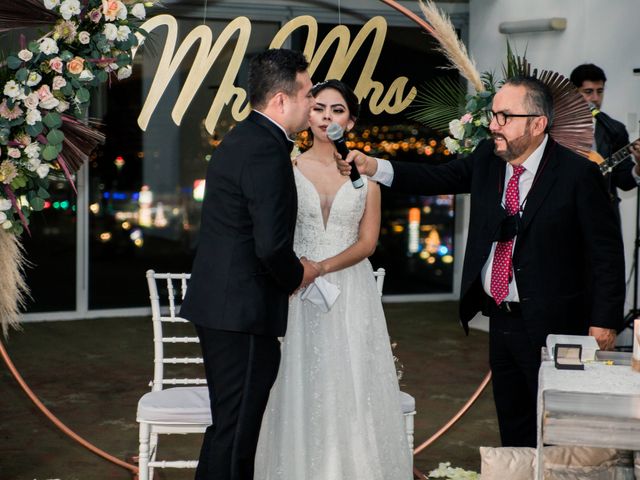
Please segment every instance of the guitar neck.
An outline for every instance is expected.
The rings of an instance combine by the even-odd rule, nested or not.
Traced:
[[[630,146],[639,140],[640,140],[640,137],[617,151],[603,162],[599,165],[600,169],[603,174],[607,174],[611,172],[615,167],[627,158],[631,154],[629,150]]]

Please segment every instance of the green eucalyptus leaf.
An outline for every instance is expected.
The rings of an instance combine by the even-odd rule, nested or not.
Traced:
[[[15,77],[17,81],[22,82],[26,82],[27,79],[29,75],[29,70],[25,68],[20,68],[16,73]]]
[[[55,145],[47,145],[42,151],[42,158],[48,161],[52,161],[57,158],[58,154],[58,150]]]
[[[29,136],[35,137],[42,133],[43,127],[43,126],[42,122],[37,122],[33,125],[28,125],[24,128]]]
[[[40,211],[44,209],[45,202],[43,198],[38,197],[34,197],[28,201],[31,207],[34,211]]]
[[[51,129],[48,133],[46,137],[49,143],[49,145],[57,145],[61,144],[64,140],[65,137],[63,132],[57,129]]]
[[[51,112],[44,116],[43,122],[49,129],[53,129],[58,128],[62,125],[62,121],[61,117],[58,113],[54,112]]]
[[[20,68],[23,62],[16,56],[8,56],[6,60],[7,66],[12,70],[16,70]]]
[[[80,103],[84,103],[89,101],[90,99],[90,92],[85,88],[79,88],[77,92],[76,93],[76,98]]]

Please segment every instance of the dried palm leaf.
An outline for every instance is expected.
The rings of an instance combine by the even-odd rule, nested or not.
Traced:
[[[476,92],[480,92],[485,90],[480,74],[477,69],[475,63],[470,57],[464,44],[459,38],[453,25],[449,17],[444,13],[430,0],[420,0],[420,6],[427,21],[431,25],[435,32],[434,36],[441,46],[437,48],[446,56],[453,68],[458,70],[462,76],[468,80]]]
[[[64,169],[65,165],[71,173],[75,173],[84,163],[88,162],[90,155],[97,146],[104,143],[105,139],[105,135],[94,127],[99,126],[98,122],[91,120],[89,125],[85,125],[73,117],[62,114],[63,123],[60,129],[65,135],[62,152],[62,157],[64,164],[59,166]]]
[[[4,32],[22,28],[29,28],[53,25],[60,17],[52,11],[47,9],[44,5],[41,0],[0,0],[0,32]]]
[[[586,157],[592,148],[594,134],[593,117],[587,103],[574,86],[567,78],[553,71],[544,70],[538,74],[535,70],[533,75],[549,87],[553,95],[554,111],[554,119],[549,133],[555,141],[581,155]]]
[[[29,289],[23,276],[24,269],[27,264],[19,237],[0,229],[0,264],[0,322],[5,339],[8,336],[9,328],[12,327],[16,329],[20,328],[19,320],[20,314],[20,310],[25,306],[25,302],[29,295]]]
[[[436,130],[446,132],[450,121],[461,116],[464,112],[465,99],[466,95],[466,87],[460,82],[449,77],[437,77],[424,84],[424,88],[420,89],[415,99],[412,103],[414,111],[407,116]]]

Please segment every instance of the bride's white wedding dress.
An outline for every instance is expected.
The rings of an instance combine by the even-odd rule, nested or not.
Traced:
[[[384,314],[369,261],[365,259],[352,267],[325,275],[326,279],[340,288],[341,293],[331,310],[324,314],[316,305],[300,300],[300,293],[292,296],[278,377],[272,389],[263,421],[256,459],[255,480],[406,480],[412,479],[411,457],[405,434],[397,381]],[[319,195],[311,182],[295,167],[295,176],[298,194],[298,211],[294,247],[297,254],[318,261],[338,254],[356,242],[367,195],[367,184],[356,191],[348,180],[337,192],[324,219]]]

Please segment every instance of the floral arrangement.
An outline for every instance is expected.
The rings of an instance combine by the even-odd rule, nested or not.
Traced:
[[[132,72],[132,51],[146,36],[140,25],[153,1],[141,0],[1,0],[0,5],[0,33],[27,27],[41,27],[46,34],[27,43],[22,35],[20,50],[16,53],[4,54],[0,67],[0,249],[3,253],[0,263],[0,322],[5,336],[10,326],[18,327],[19,310],[29,292],[22,275],[25,261],[18,236],[25,230],[29,233],[29,212],[42,210],[49,195],[49,177],[64,176],[74,188],[73,175],[88,158],[93,149],[104,140],[104,136],[85,122],[92,89],[107,81],[128,78]]]
[[[433,479],[438,478],[452,480],[480,480],[480,475],[476,472],[467,470],[457,467],[451,467],[450,461],[445,463],[440,463],[438,468],[428,473],[428,478]]]
[[[5,231],[17,234],[28,228],[29,211],[41,211],[48,196],[48,177],[52,171],[61,171],[73,185],[72,175],[82,164],[82,155],[77,150],[77,142],[70,142],[68,136],[91,136],[90,151],[102,138],[98,132],[91,132],[81,123],[90,100],[90,90],[113,77],[120,79],[130,77],[132,70],[131,49],[138,45],[138,21],[146,18],[145,3],[139,0],[84,0],[43,0],[43,6],[57,17],[51,31],[40,38],[22,46],[20,51],[6,57],[1,77],[0,118],[0,225]]]
[[[450,153],[471,153],[481,141],[490,137],[489,122],[486,113],[491,107],[494,91],[494,89],[479,92],[474,95],[467,95],[466,99],[467,101],[465,108],[466,112],[458,119],[451,120],[448,125],[449,131],[451,135],[444,138],[444,144]]]

